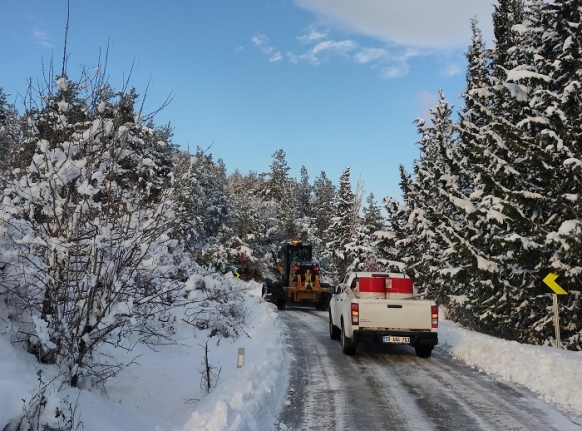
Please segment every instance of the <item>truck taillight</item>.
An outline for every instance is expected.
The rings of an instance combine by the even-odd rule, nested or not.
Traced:
[[[351,315],[352,325],[359,325],[359,305],[356,303],[352,303],[351,306]]]
[[[434,328],[438,328],[438,306],[434,305],[435,306],[431,306],[431,327]]]

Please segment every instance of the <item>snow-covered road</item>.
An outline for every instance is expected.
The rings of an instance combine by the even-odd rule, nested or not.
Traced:
[[[328,337],[327,313],[309,309],[288,307],[281,315],[288,326],[288,344],[293,357],[291,365],[290,395],[286,406],[280,416],[280,430],[384,430],[388,428],[398,430],[441,430],[460,429],[483,430],[551,430],[570,431],[582,429],[561,413],[539,400],[536,395],[522,387],[495,379],[454,359],[445,351],[437,347],[431,359],[419,359],[409,346],[360,345],[356,357],[342,355],[340,345]]]

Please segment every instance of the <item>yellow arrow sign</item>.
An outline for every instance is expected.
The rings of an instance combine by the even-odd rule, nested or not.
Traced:
[[[557,284],[555,280],[558,278],[558,274],[554,273],[549,273],[543,280],[543,281],[555,294],[564,295],[568,293],[562,288],[562,287]]]

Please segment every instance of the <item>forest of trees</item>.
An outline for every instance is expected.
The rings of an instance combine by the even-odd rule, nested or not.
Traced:
[[[539,294],[544,274],[551,270],[558,273],[569,295],[560,298],[560,315],[563,346],[573,350],[582,350],[581,256],[582,152],[582,63],[581,2],[574,0],[557,0],[551,3],[540,0],[500,0],[493,14],[495,45],[491,50],[485,47],[477,22],[472,22],[472,40],[466,55],[468,62],[465,91],[461,96],[463,103],[456,114],[441,91],[439,105],[432,110],[430,120],[417,119],[421,155],[410,174],[401,168],[401,188],[404,201],[386,200],[392,234],[381,241],[382,257],[406,264],[406,270],[415,278],[417,286],[448,308],[451,316],[467,327],[500,337],[536,344],[551,344],[555,342],[550,297]]]
[[[222,336],[236,336],[235,319],[244,319],[244,311],[237,309],[236,294],[226,280],[223,290],[192,281],[192,273],[208,276],[235,271],[244,279],[262,280],[273,252],[282,240],[297,239],[312,242],[328,282],[336,282],[347,269],[404,271],[414,279],[418,291],[447,308],[450,317],[468,327],[488,334],[534,344],[554,344],[551,297],[538,293],[544,271],[557,271],[569,294],[559,299],[563,348],[582,350],[581,258],[582,162],[582,57],[581,9],[580,1],[500,0],[493,15],[495,46],[487,49],[476,21],[471,22],[472,38],[466,54],[468,65],[462,104],[456,111],[442,93],[429,119],[417,119],[421,156],[415,160],[411,174],[401,167],[401,197],[386,197],[379,203],[374,195],[365,196],[361,180],[354,186],[347,166],[339,179],[330,179],[323,170],[312,180],[304,166],[299,179],[292,178],[283,148],[272,155],[272,164],[263,172],[228,172],[226,166],[201,149],[191,155],[172,143],[172,129],[154,124],[154,116],[142,113],[136,88],[112,89],[99,70],[74,81],[65,74],[47,80],[50,84],[36,90],[41,97],[27,97],[20,112],[0,88],[0,297],[13,312],[14,336],[43,362],[59,364],[73,387],[104,380],[121,365],[104,362],[95,353],[103,343],[123,344],[124,338],[136,335],[151,343],[170,337],[174,306],[186,302],[193,304],[188,322]]]

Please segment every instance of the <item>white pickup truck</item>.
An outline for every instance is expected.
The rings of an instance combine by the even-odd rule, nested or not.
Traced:
[[[411,279],[403,274],[397,273],[363,272],[349,272],[338,286],[331,288],[333,293],[329,306],[329,331],[331,340],[341,339],[344,354],[353,355],[359,342],[364,338],[369,338],[379,343],[406,344],[413,346],[418,357],[428,358],[438,341],[438,308],[435,301],[420,299],[414,293]]]

